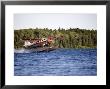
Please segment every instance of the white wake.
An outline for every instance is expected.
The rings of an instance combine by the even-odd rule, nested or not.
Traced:
[[[14,53],[30,53],[31,51],[27,49],[21,48],[23,49],[14,49]]]

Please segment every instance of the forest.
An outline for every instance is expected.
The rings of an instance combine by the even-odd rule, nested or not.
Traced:
[[[43,37],[47,38],[48,36],[52,36],[56,38],[55,41],[56,42],[52,45],[57,46],[60,48],[96,48],[97,46],[97,30],[91,29],[93,30],[84,29],[74,28],[70,28],[66,29],[58,27],[60,28],[56,29],[42,28],[38,28],[32,29],[34,28],[24,29],[14,30],[14,47],[15,49],[22,48],[23,48],[24,41],[22,40],[25,39],[30,39],[43,38]]]

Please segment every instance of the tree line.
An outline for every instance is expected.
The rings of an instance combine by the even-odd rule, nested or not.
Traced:
[[[46,28],[36,28],[34,29],[30,28],[28,29],[24,29],[14,30],[14,46],[15,50],[17,48],[22,48],[24,43],[23,39],[29,39],[44,38],[48,38],[46,37],[51,36],[56,37],[55,41],[56,42],[52,45],[57,46],[60,48],[96,48],[97,46],[97,30],[89,30],[76,28],[72,28],[66,29],[62,28],[54,29],[54,30]]]

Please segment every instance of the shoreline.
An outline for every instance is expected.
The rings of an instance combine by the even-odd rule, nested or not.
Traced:
[[[55,48],[58,49],[97,49],[97,47],[91,47],[93,48],[88,47],[84,48],[83,47],[81,48]],[[29,49],[25,48],[13,48],[16,50],[26,49],[27,50],[33,50],[31,49],[35,50],[36,48]]]

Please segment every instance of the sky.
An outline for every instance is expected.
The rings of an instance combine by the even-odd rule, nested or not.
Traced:
[[[86,29],[90,29],[88,30],[95,29],[96,31],[97,27],[97,15],[95,14],[84,14],[86,13],[82,14],[66,13],[28,13],[24,14],[20,13],[22,14],[14,14],[14,28],[15,30],[29,28],[43,28],[58,29],[59,27],[62,28],[66,29],[71,28],[75,28]]]

